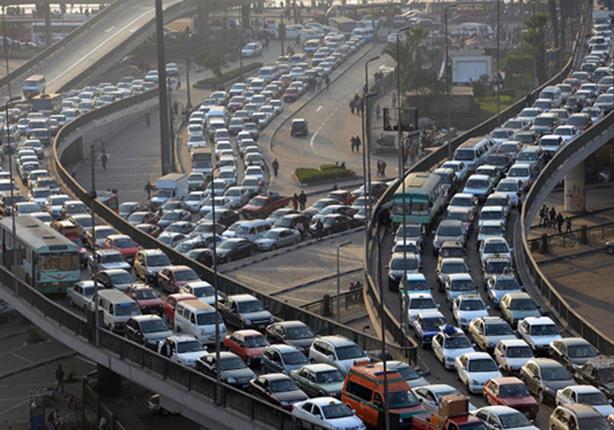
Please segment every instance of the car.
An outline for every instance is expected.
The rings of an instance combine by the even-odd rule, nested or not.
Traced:
[[[539,405],[529,392],[524,382],[516,377],[493,378],[485,384],[483,390],[483,394],[488,404],[495,406],[500,405],[509,407],[521,412],[531,421],[535,420],[539,409]]]
[[[313,341],[315,336],[310,327],[303,322],[295,320],[296,321],[284,321],[276,322],[267,326],[265,330],[265,334],[268,340],[272,343],[280,343],[293,346],[306,353],[308,353],[309,348]]]
[[[296,244],[301,241],[301,234],[297,230],[283,227],[277,227],[269,230],[260,238],[254,241],[259,250],[266,251]]]
[[[493,182],[489,176],[481,174],[472,174],[465,183],[465,186],[462,193],[465,194],[469,194],[475,196],[479,201],[483,201],[492,190],[494,186]]]
[[[434,300],[430,292],[424,293],[425,292],[417,293],[409,293],[406,298],[406,305],[408,321],[414,321],[420,312],[432,310],[434,311],[438,310],[439,306]]]
[[[614,357],[610,356],[600,355],[590,359],[585,363],[579,366],[574,369],[574,376],[580,384],[589,384],[598,387],[609,399],[614,401],[614,390],[612,382],[613,381]]]
[[[310,347],[308,355],[310,360],[314,363],[325,363],[336,367],[344,374],[357,362],[371,362],[365,351],[352,341],[342,336],[332,335],[330,336],[322,336],[316,338]]]
[[[454,208],[458,208],[467,210],[468,209],[474,212],[476,211],[478,202],[476,197],[472,194],[464,193],[457,193],[452,196],[448,205],[448,210],[453,210]]]
[[[516,179],[512,178],[503,178],[499,183],[495,189],[495,192],[507,195],[512,206],[517,207],[520,201],[520,198],[523,192],[522,183]]]
[[[466,237],[470,230],[472,226],[473,221],[475,214],[471,209],[467,208],[461,208],[456,207],[447,210],[445,221],[451,220],[458,221],[462,222],[463,232],[463,237]],[[458,243],[455,241],[446,241],[442,243]],[[437,248],[437,252],[438,251],[441,246]],[[460,245],[464,247],[464,244],[460,244]]]
[[[603,393],[598,388],[591,385],[573,385],[557,391],[555,399],[556,406],[572,404],[584,404],[592,406],[595,409],[602,415],[606,417],[614,414],[614,408],[611,403]]]
[[[135,283],[128,288],[125,293],[137,303],[142,314],[155,314],[162,315],[163,311],[164,303],[154,289],[144,284]]]
[[[319,397],[297,403],[293,406],[292,415],[296,418],[321,428],[334,429],[344,429],[365,430],[366,428],[361,419],[357,417],[355,411],[344,403],[337,399],[332,397]]]
[[[520,338],[525,340],[533,350],[536,355],[542,354],[546,354],[550,343],[561,338],[559,330],[554,322],[550,317],[544,316],[540,316],[536,317],[526,317],[518,322],[517,330]]]
[[[529,346],[524,340],[518,339],[503,339],[498,342],[494,348],[493,355],[501,370],[508,374],[517,374],[522,366],[530,359],[534,358],[533,352]]]
[[[216,246],[217,256],[217,262],[221,264],[242,258],[248,257],[254,255],[258,250],[257,246],[252,242],[243,238],[229,238]]]
[[[311,224],[310,229],[311,234],[317,237],[342,232],[347,230],[356,226],[355,221],[347,215],[336,213],[326,215],[322,218]]]
[[[561,338],[550,343],[549,348],[549,352],[551,357],[564,364],[571,370],[578,368],[599,354],[597,350],[586,340],[580,337],[570,337],[568,338]]]
[[[408,364],[402,361],[396,360],[386,360],[386,372],[395,372],[399,374],[407,383],[411,387],[418,387],[428,385],[428,381],[420,374]],[[383,361],[379,361],[373,364],[374,368],[379,369],[380,367],[383,371]]]
[[[96,283],[107,289],[114,288],[125,292],[136,280],[132,274],[126,270],[120,269],[111,269],[109,270],[101,270],[96,273],[93,278]]]
[[[521,379],[525,382],[530,392],[537,398],[540,403],[544,403],[553,404],[558,390],[565,388],[576,383],[568,370],[561,364],[554,360],[547,358],[533,358],[528,361],[521,367],[519,375]]]
[[[273,323],[273,316],[265,307],[261,300],[249,294],[238,294],[228,296],[222,299],[219,305],[222,314],[227,325],[242,329],[252,328],[258,330],[263,330],[269,325]]]
[[[195,271],[190,267],[182,265],[172,265],[164,268],[157,273],[157,285],[161,287],[163,291],[170,293],[178,293],[182,287],[188,283],[200,280]]]
[[[495,206],[491,205],[489,206],[485,206],[481,209],[478,220],[478,228],[480,228],[488,221],[496,221],[504,225],[506,225],[509,212],[509,208],[501,206]]]
[[[76,282],[73,286],[67,289],[67,294],[71,304],[72,305],[84,310],[92,309],[94,299],[96,290],[96,286],[93,280],[84,280],[82,281]]]
[[[428,407],[436,410],[441,406],[443,397],[453,395],[462,396],[461,392],[456,388],[447,384],[430,384],[415,388],[412,388],[412,391],[423,404]],[[470,401],[468,407],[468,408],[471,413],[477,409]]]
[[[215,301],[215,288],[209,282],[200,280],[198,281],[188,282],[180,288],[180,293],[188,294],[192,295],[202,302],[210,305],[214,305]]]
[[[583,132],[587,129],[592,126],[593,122],[589,114],[587,113],[575,113],[570,115],[566,122],[566,125],[570,125],[575,127],[581,132]]]
[[[423,348],[430,347],[432,339],[439,332],[442,325],[446,323],[445,318],[442,313],[436,310],[428,310],[426,311],[419,312],[415,319],[410,323],[416,337],[416,338]]]
[[[140,247],[130,236],[122,234],[110,234],[104,241],[104,248],[110,249],[114,249],[118,250],[121,254],[128,262],[132,262],[134,259],[135,254],[136,254]]]
[[[478,318],[470,322],[468,329],[469,334],[478,347],[484,351],[492,351],[498,342],[502,340],[513,339],[517,339],[512,328],[508,323],[501,318],[496,316],[489,316],[487,317]]]
[[[301,389],[311,397],[324,396],[330,396],[340,398],[343,387],[344,377],[339,369],[329,364],[309,364],[290,372],[290,376]]]
[[[259,42],[250,42],[245,45],[241,50],[241,56],[247,58],[255,57],[261,55],[262,55],[263,49],[263,45]]]
[[[166,298],[163,309],[163,314],[167,322],[174,324],[175,318],[175,310],[178,303],[185,300],[193,300],[197,298],[191,294],[179,293],[171,294]]]
[[[568,404],[564,406],[557,406],[549,418],[549,429],[554,430],[581,430],[610,429],[611,425],[606,418],[601,415],[596,409],[591,406],[583,404]]]
[[[140,315],[136,316],[132,316],[126,323],[125,337],[128,339],[155,351],[158,351],[158,343],[163,341],[169,336],[173,335],[172,331],[161,317],[157,315]]]
[[[220,363],[216,364],[216,353],[212,353],[203,355],[196,362],[196,369],[207,375],[215,378],[219,368],[219,376],[221,381],[237,388],[242,389],[246,389],[250,386],[250,381],[257,376],[235,353],[224,351],[219,351]]]
[[[479,295],[475,293],[471,294],[463,294],[456,297],[452,303],[452,310],[454,321],[463,329],[467,329],[470,322],[477,318],[484,317],[489,315],[489,306],[487,306]]]
[[[469,352],[459,356],[455,360],[455,367],[458,376],[462,384],[466,386],[467,390],[471,393],[478,394],[482,393],[483,387],[486,382],[494,378],[500,378],[502,376],[495,362],[489,354],[485,352]]]
[[[288,374],[293,370],[299,369],[310,363],[304,352],[293,346],[284,344],[275,344],[267,347],[264,351],[261,358],[263,373],[273,373],[278,372]]]
[[[448,258],[462,258],[466,255],[466,251],[465,247],[454,242],[444,242],[441,246],[439,250],[439,259]]]
[[[287,410],[292,410],[293,404],[307,400],[308,396],[298,387],[288,375],[281,373],[270,373],[268,374],[259,376],[250,381],[249,392],[255,396],[262,398],[275,405]]]
[[[443,365],[445,369],[454,369],[455,359],[462,354],[475,351],[472,344],[461,329],[449,325],[445,327],[436,335],[432,338],[431,348],[435,356]]]
[[[119,209],[119,215],[123,218],[127,219],[131,213],[141,210],[143,206],[140,203],[132,201],[127,201],[129,202],[124,202],[120,204]]]
[[[487,426],[484,428],[494,429],[517,430],[538,430],[539,428],[532,425],[527,417],[519,411],[511,407],[499,405],[497,406],[486,406],[474,411],[474,415],[482,421]]]
[[[571,125],[561,125],[556,128],[553,132],[553,134],[561,137],[564,143],[568,143],[577,137],[581,133],[575,126]]]
[[[440,246],[445,242],[454,242],[460,245],[465,245],[466,237],[466,231],[461,220],[451,220],[447,219],[442,221],[441,221],[436,231],[433,241],[433,251],[435,255],[438,251]]]
[[[469,273],[469,269],[463,258],[453,257],[447,257],[443,258],[439,258],[436,270],[438,286],[440,291],[445,291],[445,287],[451,276],[458,275],[453,278],[456,280],[462,280],[468,282],[473,281]]]
[[[526,189],[530,187],[534,180],[536,176],[531,164],[521,162],[517,162],[508,169],[506,178],[511,178],[519,181],[522,189]],[[547,149],[542,146],[543,151],[547,151]]]
[[[190,367],[195,367],[198,359],[207,353],[206,349],[195,336],[183,335],[172,335],[167,337],[164,341],[159,342],[158,347],[158,353],[180,364]]]
[[[420,266],[420,261],[417,254],[398,252],[391,255],[387,268],[388,268],[388,286],[390,291],[396,291],[404,275],[408,273],[418,273]]]
[[[121,269],[130,271],[131,267],[122,256],[118,250],[114,249],[97,249],[95,252],[87,257],[87,266],[89,267],[90,273],[94,274],[101,270],[106,270]]]
[[[480,227],[479,225],[478,232],[477,241],[478,247],[481,246],[481,243],[488,238],[505,238],[506,226],[503,220],[496,220],[494,221],[484,221]]]
[[[489,277],[486,281],[487,297],[494,303],[495,307],[498,307],[502,297],[509,293],[523,292],[523,288],[519,283],[517,279],[513,273],[504,273],[502,274],[496,274]]]
[[[296,118],[291,121],[291,125],[290,134],[293,137],[301,137],[309,135],[307,120],[300,118]]]
[[[447,277],[444,288],[445,298],[451,309],[453,306],[454,300],[459,297],[467,295],[474,295],[478,294],[477,287],[471,276],[467,273],[462,273],[460,274],[452,274]]]
[[[480,259],[483,266],[486,261],[491,258],[496,258],[503,257],[511,259],[512,258],[511,251],[512,251],[506,239],[499,237],[495,237],[489,238],[480,243],[479,249]]]
[[[142,249],[137,252],[134,259],[134,272],[137,278],[138,278],[150,285],[154,285],[157,280],[157,275],[160,270],[172,264],[167,255],[162,251],[158,249]]]
[[[225,336],[223,343],[224,347],[234,353],[246,362],[251,367],[258,367],[261,361],[261,357],[264,351],[269,344],[263,334],[253,329],[245,329],[243,330],[238,330]]]
[[[507,292],[501,299],[500,306],[502,317],[514,327],[516,327],[519,321],[527,317],[540,317],[541,315],[540,309],[529,295],[524,292]]]

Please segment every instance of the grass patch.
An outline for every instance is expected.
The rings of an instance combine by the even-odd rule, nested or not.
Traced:
[[[482,116],[491,116],[496,115],[497,111],[496,96],[486,96],[478,100],[480,107]],[[512,96],[506,95],[500,95],[500,111],[502,111],[512,104],[513,104],[514,100]]]
[[[313,183],[331,181],[342,179],[350,178],[355,176],[355,172],[349,169],[340,167],[333,164],[324,164],[317,168],[298,168],[295,170],[295,174],[299,182],[308,184]]]
[[[216,88],[228,82],[238,78],[241,76],[241,68],[235,68],[237,69],[232,69],[225,72],[219,77],[213,77],[204,79],[197,82],[193,84],[193,88],[198,89],[207,89]],[[260,68],[263,66],[263,62],[255,62],[243,66],[243,75],[248,76],[250,72],[251,72]]]

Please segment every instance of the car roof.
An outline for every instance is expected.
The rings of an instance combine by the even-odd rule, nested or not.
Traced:
[[[325,371],[338,370],[337,368],[329,364],[325,363],[312,363],[314,364],[309,364],[302,367],[308,369],[314,372],[321,372]]]
[[[526,321],[529,325],[541,325],[546,324],[551,325],[555,325],[554,321],[549,317],[545,316],[542,316],[538,317],[527,317],[522,321]],[[515,294],[519,294],[521,293],[517,293]]]
[[[354,345],[355,343],[349,339],[345,337],[337,335],[331,335],[327,336],[322,336],[317,339],[323,341],[330,343],[334,346],[349,345]]]
[[[474,351],[472,352],[468,352],[464,354],[468,359],[482,359],[487,358],[492,360],[492,358],[490,354],[486,352],[478,351]]]
[[[525,340],[519,339],[503,339],[498,342],[502,344],[509,347],[512,346],[528,346],[528,345]]]
[[[570,411],[575,415],[579,417],[602,416],[596,409],[591,406],[585,404],[579,403],[570,403],[558,407],[566,409]]]
[[[516,377],[511,376],[507,376],[507,377],[494,378],[491,380],[500,385],[505,384],[524,384],[524,382],[518,378]]]
[[[247,301],[257,300],[258,299],[254,296],[250,294],[236,294],[238,295],[234,295],[228,296],[228,299],[231,299],[236,302]]]
[[[567,389],[571,389],[576,392],[579,393],[590,393],[601,392],[598,388],[592,385],[572,385],[565,388]]]

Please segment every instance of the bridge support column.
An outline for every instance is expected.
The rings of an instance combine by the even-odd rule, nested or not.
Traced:
[[[571,171],[564,179],[564,207],[566,212],[579,213],[586,211],[585,168],[585,164],[583,161]]]
[[[200,46],[208,46],[210,41],[210,11],[205,2],[198,2],[198,11],[197,15],[194,20],[194,29],[199,39],[198,42],[203,44]]]
[[[50,7],[49,0],[45,0],[41,3],[42,13],[44,18],[45,28],[45,40],[46,46],[51,46],[52,42],[51,22]]]
[[[101,395],[106,396],[116,396],[120,394],[122,386],[122,377],[116,373],[105,367],[99,364],[97,366],[97,379],[98,391]]]
[[[246,5],[241,5],[241,24],[243,28],[248,28],[250,27],[251,17],[251,12],[250,5],[248,4]]]

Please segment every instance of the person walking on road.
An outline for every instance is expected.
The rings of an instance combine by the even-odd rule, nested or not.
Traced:
[[[293,208],[295,211],[298,209],[298,200],[299,198],[297,194],[295,192],[292,198],[292,202]]]
[[[546,205],[544,204],[540,210],[539,212],[540,222],[540,226],[545,227],[546,223],[547,209]]]
[[[354,153],[356,148],[356,139],[353,135],[350,140],[351,144],[351,152]]]
[[[55,372],[56,384],[56,388],[55,392],[57,393],[59,391],[63,393],[64,393],[64,382],[65,374],[64,372],[61,364],[59,364]]]
[[[559,212],[556,218],[556,224],[559,235],[560,234],[562,233],[562,229],[564,221],[562,214]]]
[[[147,194],[147,199],[150,200],[151,198],[151,194],[154,188],[150,181],[148,180],[145,185],[144,189]]]
[[[355,139],[356,144],[356,148],[355,152],[358,153],[360,153],[360,148],[362,144],[361,140],[359,136],[356,136]]]
[[[149,128],[151,121],[150,115],[149,111],[147,111],[146,110],[145,115],[146,124]]]
[[[327,75],[325,78],[326,91],[328,92],[329,91],[330,81],[330,77]]]
[[[305,210],[306,206],[307,197],[303,190],[301,190],[300,195],[299,193],[298,199],[300,207],[300,210],[303,211]]]
[[[355,112],[355,103],[353,99],[351,101],[350,99],[349,105],[351,113],[352,114],[356,113]]]
[[[108,156],[105,150],[103,148],[102,152],[101,157],[100,159],[103,170],[106,170],[106,168],[108,160]]]
[[[278,177],[279,163],[279,162],[276,157],[272,162],[272,166],[275,178],[276,177]]]
[[[572,231],[572,222],[570,217],[567,217],[566,222],[566,233],[570,234]]]
[[[556,219],[556,211],[554,207],[552,207],[549,212],[549,226],[551,227],[555,227]]]

